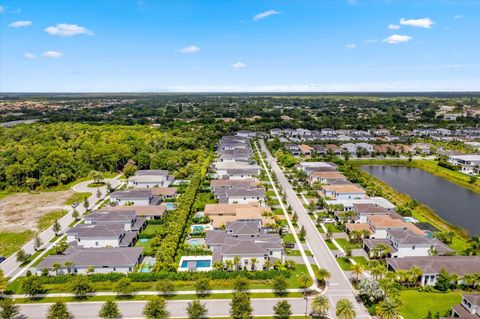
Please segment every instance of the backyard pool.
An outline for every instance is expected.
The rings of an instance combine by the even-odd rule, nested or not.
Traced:
[[[210,267],[211,265],[211,260],[184,260],[182,263],[181,267],[183,268],[187,268],[189,264],[194,265],[196,269],[197,268],[201,268]]]
[[[166,209],[169,210],[174,210],[175,208],[175,204],[173,203],[168,202],[167,204],[166,202]]]
[[[142,267],[140,270],[140,272],[145,273],[151,272],[156,261],[155,262],[155,258],[149,257],[145,257],[143,262]]]
[[[191,246],[196,246],[203,245],[205,243],[204,239],[198,238],[193,238],[188,240],[188,244]]]
[[[203,232],[206,227],[205,225],[193,225],[191,230],[192,234],[201,234]]]
[[[142,243],[145,243],[149,241],[149,239],[147,238],[141,238],[138,240]]]
[[[180,261],[180,266],[178,270],[181,271],[207,271],[212,270],[212,256],[183,256]]]

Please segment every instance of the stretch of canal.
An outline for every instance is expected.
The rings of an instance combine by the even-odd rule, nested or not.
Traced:
[[[452,224],[466,229],[472,235],[480,235],[480,194],[474,192],[450,182],[446,180],[419,169],[401,166],[375,165],[362,167],[365,171],[373,175],[388,184],[399,192],[407,194],[418,201],[423,203],[430,207],[441,217]]]

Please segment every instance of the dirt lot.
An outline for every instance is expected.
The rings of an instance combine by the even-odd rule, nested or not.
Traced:
[[[0,200],[0,232],[22,232],[28,230],[37,231],[37,223],[41,217],[48,213],[68,208],[64,204],[65,201],[75,193],[71,190],[66,191],[52,192],[46,192],[37,194],[23,193],[8,196]]]

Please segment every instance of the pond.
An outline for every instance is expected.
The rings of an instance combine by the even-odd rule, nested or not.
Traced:
[[[362,169],[378,178],[391,186],[398,191],[406,194],[430,207],[441,217],[452,224],[463,228],[468,231],[471,235],[480,235],[480,194],[474,192],[450,182],[446,180],[419,169],[401,166],[375,165],[370,166],[363,166]]]

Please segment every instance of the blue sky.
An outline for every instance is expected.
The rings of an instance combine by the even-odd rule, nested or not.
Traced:
[[[480,1],[466,0],[445,1],[373,0],[248,1],[220,0],[189,1],[135,0],[30,0],[16,1],[0,0],[0,92],[130,92],[199,91],[399,91],[480,90]]]

